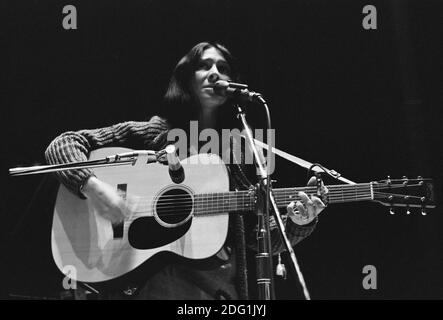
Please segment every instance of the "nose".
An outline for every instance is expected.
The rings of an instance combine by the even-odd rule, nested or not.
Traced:
[[[210,83],[214,83],[220,79],[220,74],[218,70],[216,65],[214,64],[209,71],[208,80]]]

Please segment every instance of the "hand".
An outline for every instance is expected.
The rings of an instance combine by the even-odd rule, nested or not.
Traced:
[[[97,210],[98,213],[105,218],[115,224],[121,223],[126,218],[130,215],[130,210],[128,205],[125,201],[112,186],[100,180],[93,176],[91,176],[87,181],[82,191],[85,195],[92,203]]]
[[[313,221],[322,210],[326,207],[322,200],[315,196],[309,197],[305,192],[299,192],[298,195],[302,201],[292,202],[287,206],[287,211],[288,215],[294,223],[300,225],[304,225],[308,224]],[[316,185],[316,177],[311,177],[308,183],[308,186]],[[322,184],[321,191],[322,195],[327,194],[328,192],[327,188]]]

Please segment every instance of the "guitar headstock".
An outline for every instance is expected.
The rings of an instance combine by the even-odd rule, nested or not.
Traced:
[[[406,210],[406,214],[411,214],[411,208],[421,208],[421,215],[426,215],[427,209],[435,208],[433,188],[432,179],[425,179],[420,176],[415,179],[409,179],[405,176],[401,179],[392,179],[388,176],[387,180],[381,180],[373,183],[374,195],[373,200],[390,207],[390,213],[394,215],[394,207],[404,207]]]

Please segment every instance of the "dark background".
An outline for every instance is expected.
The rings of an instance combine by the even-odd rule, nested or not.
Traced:
[[[437,198],[441,194],[443,177],[441,142],[443,111],[441,25],[443,8],[440,1],[327,1],[313,0],[277,1],[234,1],[198,0],[190,1],[9,1],[2,4],[2,29],[5,39],[2,51],[6,53],[1,75],[7,84],[2,93],[3,145],[1,223],[3,293],[41,297],[55,296],[60,288],[61,276],[51,261],[49,243],[51,217],[24,214],[42,176],[8,178],[7,168],[44,163],[43,152],[53,138],[64,131],[100,127],[127,120],[143,120],[155,115],[175,63],[198,41],[215,40],[224,43],[241,62],[244,79],[253,90],[263,93],[270,105],[277,147],[313,162],[319,162],[338,171],[351,180],[362,182],[406,175],[410,177],[422,176],[434,178]],[[439,206],[425,217],[414,211],[409,217],[399,209],[397,215],[389,215],[387,208],[374,203],[356,203],[330,206],[322,213],[316,231],[295,249],[313,299],[443,299],[443,212]],[[299,186],[306,184],[306,171],[279,159],[274,177],[278,181],[275,186]],[[277,281],[277,297],[287,299],[303,299],[297,280],[291,277],[285,281]],[[369,3],[377,7],[378,30],[362,29],[362,8]],[[63,30],[62,7],[69,4],[77,6],[78,30]],[[362,286],[364,265],[374,265],[378,272],[377,290],[365,290]],[[250,114],[256,128],[263,125],[263,113],[254,110]]]

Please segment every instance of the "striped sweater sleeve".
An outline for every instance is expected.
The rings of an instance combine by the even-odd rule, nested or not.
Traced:
[[[286,234],[292,247],[293,247],[298,243],[309,236],[314,230],[318,222],[318,216],[309,224],[305,225],[298,225],[291,220],[286,213],[284,216],[282,213],[282,218],[285,228]],[[271,238],[271,243],[273,255],[274,254],[282,253],[280,252],[287,250],[283,239],[274,217],[272,216],[270,220]]]
[[[289,218],[284,211],[281,216],[285,227],[286,234],[292,247],[293,247],[311,234],[315,229],[319,219],[317,218],[307,225],[297,225]],[[274,216],[270,216],[270,228],[271,248],[274,255],[282,252],[286,250],[286,246],[281,236],[280,231],[275,220]],[[256,225],[257,221],[257,217],[249,217],[245,221],[247,230],[249,230],[246,234],[246,243],[249,248],[257,252],[257,229]]]
[[[107,147],[125,147],[135,149],[141,149],[160,150],[166,143],[168,126],[165,120],[159,117],[155,116],[146,122],[136,122],[134,121],[121,123],[107,127],[89,130],[72,131],[66,132],[57,137],[50,143],[45,152],[45,157],[48,164],[60,164],[87,160],[90,152],[96,149]],[[77,169],[75,170],[61,171],[56,173],[58,180],[70,190],[82,198],[84,198],[80,190],[81,187],[93,173],[88,169]]]

